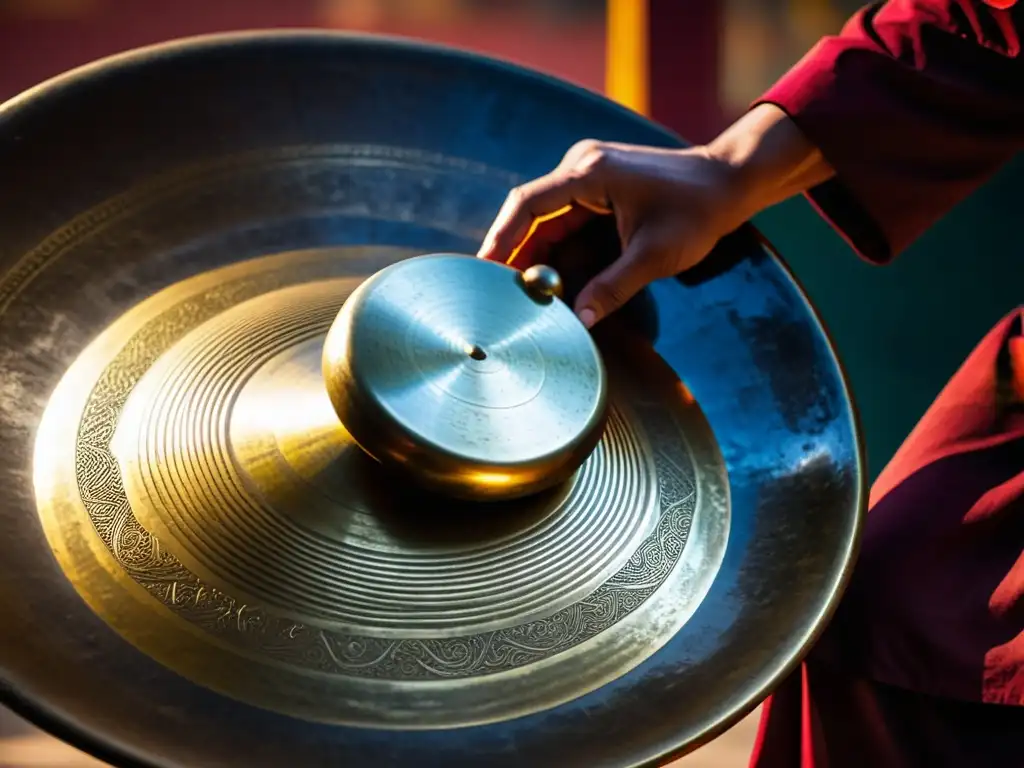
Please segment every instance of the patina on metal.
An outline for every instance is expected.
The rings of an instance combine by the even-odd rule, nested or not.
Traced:
[[[35,477],[42,522],[66,572],[95,611],[137,648],[196,683],[266,709],[321,722],[379,728],[466,727],[544,710],[617,678],[669,642],[704,597],[724,554],[728,528],[727,483],[720,453],[698,408],[665,365],[620,340],[605,341],[614,361],[611,413],[600,443],[576,475],[548,493],[503,505],[461,502],[398,485],[359,449],[334,413],[321,376],[320,357],[333,318],[367,274],[355,270],[372,262],[425,264],[390,248],[340,248],[286,253],[215,270],[162,290],[111,325],[75,362],[52,397],[36,439]],[[101,548],[88,552],[72,549],[66,532],[77,525],[94,528]],[[141,589],[147,597],[140,607],[128,600]],[[112,582],[95,574],[96,564],[115,577]],[[477,262],[492,275],[506,268]]]
[[[438,254],[404,260],[370,277],[345,302],[326,339],[323,354],[323,376],[337,415],[360,447],[387,466],[397,468],[420,486],[451,497],[489,501],[514,499],[545,490],[567,481],[596,446],[606,418],[607,386],[601,355],[588,332],[559,297],[562,279],[551,266],[532,267],[526,272],[470,256]]]
[[[323,343],[345,300],[371,276],[421,254],[474,253],[510,187],[547,171],[583,136],[678,147],[680,141],[630,112],[560,82],[475,56],[393,40],[304,32],[229,35],[174,43],[116,57],[46,84],[0,108],[0,481],[0,692],[23,715],[115,765],[327,765],[562,766],[650,766],[700,745],[750,711],[811,644],[841,593],[856,549],[865,500],[859,434],[842,370],[811,307],[780,261],[749,227],[722,242],[712,260],[729,265],[702,280],[662,279],[593,333],[607,376],[607,422],[594,449],[559,486],[506,502],[455,501],[399,479],[360,450],[335,413],[321,371]],[[601,227],[552,255],[568,306],[584,272],[598,269],[618,240]],[[519,289],[557,285],[550,274],[533,274]]]

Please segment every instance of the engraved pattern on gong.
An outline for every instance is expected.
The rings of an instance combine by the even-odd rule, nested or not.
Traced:
[[[240,185],[247,193],[244,206],[259,205],[261,199],[279,216],[285,213],[281,208],[292,202],[306,204],[305,214],[324,207],[341,216],[348,207],[360,216],[397,221],[408,220],[410,206],[417,205],[418,218],[435,228],[480,237],[484,232],[467,232],[467,217],[448,196],[434,193],[438,178],[443,175],[484,179],[500,191],[521,182],[520,176],[473,161],[415,149],[363,144],[338,144],[334,145],[288,147],[275,150],[244,153],[211,163],[182,169],[117,196],[81,214],[41,242],[0,277],[0,317],[31,280],[79,244],[102,235],[106,229],[127,218],[181,195],[189,205],[204,205],[206,198],[215,202],[214,208],[222,215],[229,215],[233,196],[225,194],[219,180],[237,181],[240,175],[252,175],[253,183]],[[382,199],[378,187],[369,195],[364,187],[382,175],[389,177],[411,172],[411,178],[392,183],[393,199]],[[374,211],[367,210],[366,199],[375,200]],[[284,174],[269,172],[279,169],[294,171]]]
[[[279,662],[325,673],[383,679],[426,680],[470,677],[499,672],[534,663],[578,645],[624,619],[658,589],[674,568],[684,547],[695,506],[695,489],[692,463],[679,427],[658,408],[640,414],[640,423],[651,439],[648,444],[678,447],[671,456],[661,451],[654,459],[661,513],[656,526],[620,569],[590,593],[550,615],[513,626],[461,636],[395,638],[364,631],[342,631],[299,620],[270,605],[251,606],[201,581],[141,526],[131,508],[110,443],[125,404],[135,385],[160,356],[191,330],[245,300],[276,289],[287,281],[272,274],[223,286],[182,302],[145,325],[135,334],[102,373],[83,412],[76,448],[76,472],[80,495],[97,532],[126,573],[184,619],[248,652],[255,652]]]
[[[166,348],[187,332],[235,304],[288,282],[266,275],[255,280],[227,285],[179,304],[133,336],[98,381],[83,416],[75,457],[80,493],[94,527],[119,565],[151,594],[188,621],[242,648],[291,665],[345,675],[405,679],[460,677],[495,672],[540,660],[592,637],[632,611],[665,579],[685,542],[694,505],[693,473],[680,430],[674,424],[667,427],[680,446],[680,455],[657,470],[663,503],[677,496],[678,504],[664,506],[658,528],[619,573],[591,594],[548,617],[507,630],[460,638],[396,639],[327,631],[263,606],[249,605],[200,581],[139,524],[129,504],[109,442],[125,402],[140,377]],[[518,179],[498,169],[420,151],[361,145],[323,147],[301,147],[234,157],[220,163],[184,170],[113,199],[73,220],[29,253],[0,280],[0,316],[35,276],[62,258],[102,244],[107,230],[173,198],[193,205],[212,194],[230,221],[244,222],[254,214],[249,207],[300,199],[304,205],[343,216],[348,209],[358,216],[405,221],[413,208],[433,227],[466,236],[478,234],[456,200],[430,192],[443,176],[479,179],[502,191]],[[375,200],[375,210],[367,211],[359,191],[375,177],[413,173],[415,185],[391,184],[392,197]],[[253,200],[216,197],[221,185],[250,174],[255,182],[245,186]],[[647,431],[666,427],[660,413],[647,418]]]
[[[620,566],[653,529],[660,514],[647,451],[619,410],[613,411],[602,442],[568,489],[492,509],[395,487],[353,442],[336,418],[322,381],[321,354],[324,338],[349,282],[323,281],[265,294],[216,317],[171,348],[135,390],[121,418],[114,449],[136,518],[151,533],[175,542],[177,554],[193,572],[284,613],[406,636],[452,630],[466,633],[521,623],[524,617],[551,612],[589,594]]]

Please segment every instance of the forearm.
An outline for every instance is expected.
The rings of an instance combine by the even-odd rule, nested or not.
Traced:
[[[733,179],[735,198],[744,209],[744,217],[749,218],[764,209],[809,189],[831,178],[835,173],[819,151],[781,109],[771,104],[761,104],[744,115],[707,146],[707,152],[717,161],[727,166]]]
[[[835,177],[806,187],[799,174],[793,177],[797,191],[807,191],[811,201],[862,256],[878,264],[889,261],[975,189],[1024,146],[1024,59],[1020,55],[1024,18],[1024,3],[1018,3],[1011,12],[997,9],[979,0],[889,0],[856,13],[838,36],[825,38],[767,93],[753,112],[768,106],[789,116],[788,130],[804,135],[835,171]]]

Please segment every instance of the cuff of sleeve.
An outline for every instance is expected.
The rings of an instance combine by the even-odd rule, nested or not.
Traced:
[[[837,175],[832,180],[807,192],[810,201],[864,258],[879,265],[892,260],[1013,156],[1024,138],[1024,114],[1018,97],[985,84],[1006,76],[1006,61],[974,43],[968,45],[954,35],[934,33],[928,51],[934,61],[963,59],[969,62],[956,71],[933,63],[934,73],[888,52],[896,43],[881,44],[881,32],[893,35],[903,27],[885,16],[884,8],[863,10],[852,18],[840,36],[825,38],[758,101],[779,106],[822,153]]]
[[[914,103],[924,85],[920,74],[892,56],[872,31],[878,23],[879,5],[864,8],[849,19],[839,36],[824,38],[755,103],[770,103],[783,110],[820,152],[836,173],[833,179],[805,193],[814,208],[835,228],[862,258],[877,264],[888,263],[932,225],[948,207],[946,191],[932,187],[930,194],[922,194],[919,177],[909,171],[934,164],[942,155],[935,141],[929,142],[930,115]],[[922,157],[909,159],[917,151]]]
[[[884,121],[883,105],[873,105],[872,94],[853,78],[838,83],[836,60],[849,45],[841,38],[829,38],[822,41],[752,106],[768,103],[782,109],[820,152],[836,173],[832,179],[807,191],[806,197],[819,214],[835,229],[862,258],[877,265],[887,263],[919,233],[911,233],[871,205],[877,190],[879,178],[876,169],[864,151],[865,144],[875,150],[864,131],[864,118],[853,119],[851,104],[857,104],[856,110]]]
[[[855,14],[838,36],[823,39],[757,102],[779,106],[824,156],[835,172],[834,179],[807,192],[811,202],[864,258],[877,264],[890,261],[984,182],[1024,146],[1024,110],[1020,98],[1020,64],[947,22],[933,24],[908,12],[908,3],[878,3]]]

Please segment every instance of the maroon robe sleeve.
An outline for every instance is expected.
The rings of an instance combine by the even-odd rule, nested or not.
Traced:
[[[863,257],[880,264],[890,260],[989,177],[1024,145],[1024,57],[1019,36],[1024,28],[1024,3],[1010,0],[893,0],[859,11],[837,36],[825,38],[757,102],[775,104],[788,113],[836,171],[836,178],[809,191],[810,200]]]

